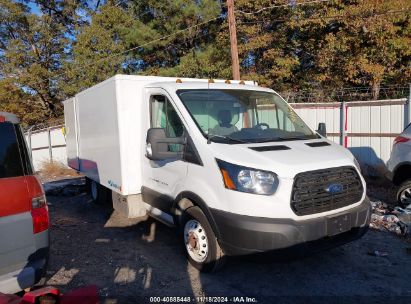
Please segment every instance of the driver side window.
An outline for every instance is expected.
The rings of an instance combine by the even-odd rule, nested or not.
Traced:
[[[166,136],[170,138],[181,137],[184,132],[184,128],[182,123],[177,113],[167,97],[163,95],[153,95],[150,100],[151,122],[151,128],[161,128],[165,129]]]

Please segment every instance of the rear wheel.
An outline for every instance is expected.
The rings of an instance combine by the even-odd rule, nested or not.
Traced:
[[[181,217],[181,221],[180,232],[182,237],[185,250],[189,261],[194,267],[203,272],[215,272],[223,266],[225,262],[224,254],[218,243],[215,235],[206,217],[200,208],[195,206],[189,208],[184,211]]]
[[[411,204],[411,179],[409,179],[402,183],[397,193],[397,197],[398,203],[405,207]]]
[[[90,186],[90,193],[92,198],[94,202],[97,202],[98,200],[98,185],[95,181],[91,181]]]
[[[87,183],[88,191],[94,203],[99,204],[104,204],[108,202],[110,200],[111,196],[111,190],[90,179],[87,178],[86,183]]]

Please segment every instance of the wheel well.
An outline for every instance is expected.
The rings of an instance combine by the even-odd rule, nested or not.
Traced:
[[[396,185],[399,185],[406,180],[410,178],[411,178],[411,164],[406,164],[402,165],[397,168],[396,169],[394,174],[393,181]]]
[[[204,200],[196,194],[192,192],[181,192],[177,197],[173,205],[172,212],[174,216],[178,218],[182,213],[185,210],[191,207],[198,207],[202,210],[210,224],[215,234],[218,239],[220,238],[220,234],[216,224],[210,210]],[[176,223],[179,221],[175,221]]]
[[[173,214],[177,215],[175,216],[180,216],[184,210],[188,209],[188,208],[196,206],[196,203],[190,199],[186,197],[179,197],[176,201],[173,208]]]

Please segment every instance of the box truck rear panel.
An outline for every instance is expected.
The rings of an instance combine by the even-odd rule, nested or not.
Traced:
[[[120,152],[117,105],[115,81],[110,79],[77,95],[75,99],[76,104],[77,126],[78,153],[79,161],[79,171],[91,179],[107,187],[114,188],[120,191],[121,183],[121,157]]]
[[[77,134],[76,106],[75,98],[71,98],[64,102],[65,124],[66,149],[67,152],[68,164],[70,167],[76,170],[80,170],[79,163],[78,153]]]

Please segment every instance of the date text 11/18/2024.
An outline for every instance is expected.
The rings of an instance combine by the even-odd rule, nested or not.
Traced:
[[[217,296],[219,297],[205,296],[191,297],[187,296],[181,297],[172,297],[174,296],[169,297],[150,297],[150,303],[189,303],[193,302],[208,303],[258,303],[258,300],[254,297],[237,296],[231,297]]]

